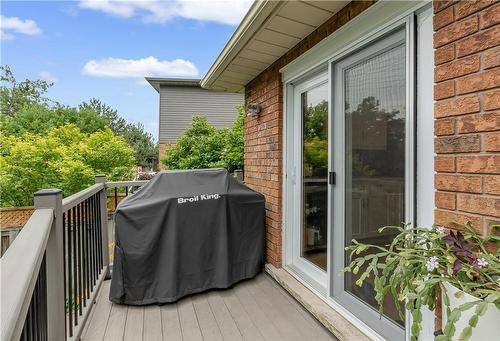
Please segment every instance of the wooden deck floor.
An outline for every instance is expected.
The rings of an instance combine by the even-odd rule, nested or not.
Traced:
[[[228,290],[218,290],[191,296],[183,299],[174,304],[140,307],[114,305],[108,300],[110,281],[105,281],[98,299],[83,335],[83,340],[182,340],[186,341],[205,340],[224,340],[228,341],[247,340],[337,340],[299,304],[267,275],[263,274],[252,280],[245,281]]]

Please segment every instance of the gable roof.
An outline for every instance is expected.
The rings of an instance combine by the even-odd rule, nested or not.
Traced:
[[[242,92],[246,84],[253,79],[346,5],[349,1],[279,1],[263,0],[254,2],[238,27],[205,76],[201,81],[201,87],[233,92]]]

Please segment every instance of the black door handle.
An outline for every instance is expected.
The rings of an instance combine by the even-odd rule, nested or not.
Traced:
[[[335,185],[336,183],[336,173],[334,172],[329,172],[329,184],[331,185]]]

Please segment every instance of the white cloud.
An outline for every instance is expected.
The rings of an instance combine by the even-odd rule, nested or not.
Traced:
[[[164,23],[173,18],[177,17],[202,21],[211,21],[231,25],[235,25],[239,23],[250,6],[253,0],[171,0],[167,1],[155,0],[81,0],[78,5],[82,8],[100,11],[115,16],[125,18],[140,17],[144,22],[160,23]]]
[[[51,73],[47,71],[43,71],[38,74],[38,75],[40,79],[44,80],[49,83],[54,83],[58,81],[58,78]]]
[[[15,36],[13,34],[4,32],[3,30],[0,30],[0,40],[11,40],[15,38]]]
[[[40,29],[35,21],[29,19],[23,20],[16,17],[9,17],[0,15],[0,40],[11,40],[15,38],[14,33],[18,33],[28,35],[36,35],[42,33],[42,30]]]
[[[181,59],[176,59],[171,61],[165,60],[160,60],[150,55],[149,57],[140,59],[134,59],[108,58],[97,60],[91,60],[86,63],[82,70],[82,74],[100,77],[123,78],[134,78],[140,81],[144,81],[143,77],[151,76],[172,77],[194,77],[198,76],[198,71],[195,65],[189,61]]]

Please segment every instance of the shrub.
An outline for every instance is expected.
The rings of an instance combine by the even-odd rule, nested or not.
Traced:
[[[238,117],[231,129],[218,129],[210,125],[205,117],[197,116],[193,117],[192,125],[179,137],[176,144],[167,149],[166,154],[162,162],[168,169],[191,169],[214,168],[222,167],[231,172],[237,169],[242,169],[243,165],[244,139],[244,112],[243,107],[238,107]]]

